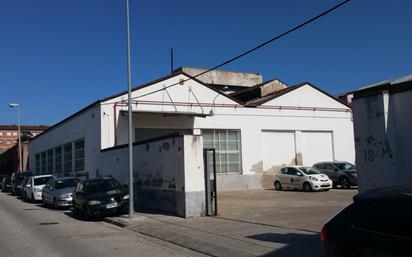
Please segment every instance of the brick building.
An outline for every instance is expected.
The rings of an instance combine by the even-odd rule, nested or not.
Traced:
[[[18,126],[16,125],[0,125],[0,153],[1,153],[13,147],[18,141]],[[41,133],[46,130],[49,126],[42,126],[44,125],[36,126],[26,125],[22,125],[20,129],[21,129],[22,135],[26,135],[30,137],[33,137]]]

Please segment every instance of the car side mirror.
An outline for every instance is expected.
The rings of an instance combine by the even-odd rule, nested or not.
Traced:
[[[295,174],[298,176],[302,176],[302,173],[298,172]]]
[[[28,188],[31,188],[31,185],[29,184],[25,186]]]

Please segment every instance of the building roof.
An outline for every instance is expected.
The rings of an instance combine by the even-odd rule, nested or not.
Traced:
[[[39,131],[43,131],[49,128],[49,126],[41,125],[22,125],[20,126],[21,130]],[[0,125],[0,130],[18,130],[18,125],[17,125],[11,124],[13,125]]]
[[[388,90],[392,92],[396,92],[407,91],[412,90],[412,74],[409,74],[409,75],[381,81],[366,85],[352,92],[354,93],[354,98],[357,98],[366,96],[379,94],[382,90]]]

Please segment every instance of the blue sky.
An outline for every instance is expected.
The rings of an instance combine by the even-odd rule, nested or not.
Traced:
[[[22,123],[52,125],[96,100],[127,89],[126,70],[126,50],[124,0],[0,0],[0,124],[16,124],[16,111],[7,107],[9,102],[17,102],[21,105]],[[412,1],[404,0],[354,0],[343,7],[306,27],[223,68],[228,70],[256,72],[262,74],[265,80],[277,78],[290,85],[307,81],[332,94],[352,90],[368,83],[412,73],[411,61],[412,53],[412,21],[410,17]],[[175,66],[212,67],[274,36],[331,7],[339,2],[334,0],[226,0],[222,1],[168,0],[130,0],[132,40],[132,84],[136,86],[170,73],[169,50],[174,47]]]

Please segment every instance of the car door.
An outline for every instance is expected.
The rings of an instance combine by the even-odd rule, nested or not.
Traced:
[[[42,196],[46,202],[51,202],[52,185],[51,182],[50,182],[46,183],[46,184],[43,189]]]
[[[26,197],[30,198],[31,196],[32,182],[32,178],[29,178],[26,183],[27,184],[22,184],[22,188],[23,186],[22,191],[23,189],[26,195]]]
[[[297,168],[292,167],[288,167],[289,185],[289,187],[294,188],[300,188],[300,176],[297,174],[301,172],[296,169]]]
[[[287,171],[287,168],[281,168],[279,173],[278,176],[280,182],[283,188],[284,187],[288,187],[289,183]]]
[[[325,174],[328,175],[329,178],[334,181],[337,181],[339,177],[339,171],[336,166],[330,163],[328,163],[325,168],[326,170]]]

